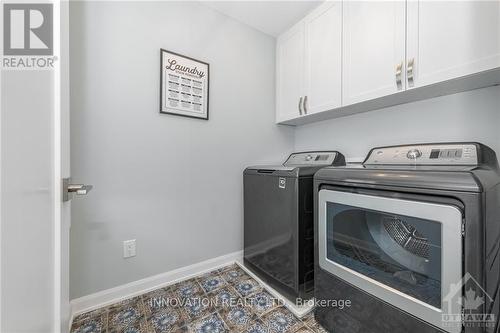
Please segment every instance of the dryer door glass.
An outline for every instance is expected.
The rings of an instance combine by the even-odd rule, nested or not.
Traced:
[[[451,297],[457,291],[453,288],[462,278],[462,212],[456,206],[425,201],[407,200],[397,195],[389,197],[383,191],[379,197],[374,190],[369,194],[337,190],[321,189],[318,196],[318,256],[319,268],[382,300],[438,327],[444,328],[443,314],[461,314],[461,305]]]
[[[328,259],[360,274],[377,281],[437,308],[441,308],[441,224],[437,222],[414,217],[381,212],[369,209],[328,202],[326,209],[326,255]]]

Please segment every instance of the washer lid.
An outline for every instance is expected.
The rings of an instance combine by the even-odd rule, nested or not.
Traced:
[[[304,152],[292,153],[288,158],[283,164],[285,166],[327,166],[334,165],[337,157],[340,153],[333,151],[313,151],[311,152]]]
[[[334,151],[312,151],[310,152],[302,152],[292,153],[282,165],[264,165],[250,166],[245,169],[245,174],[270,174],[288,177],[311,176],[317,171],[323,167],[345,165],[345,158],[341,153]]]
[[[248,166],[247,169],[250,170],[261,170],[262,173],[266,173],[266,171],[272,172],[273,171],[292,171],[297,167],[291,167],[280,165],[259,165],[255,166]]]

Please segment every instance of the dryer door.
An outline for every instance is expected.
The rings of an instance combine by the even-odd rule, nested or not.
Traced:
[[[462,215],[459,209],[453,206],[329,190],[319,191],[319,261],[320,267],[351,284],[421,319],[450,332],[458,332],[462,329],[460,320],[453,326],[442,316],[450,314],[460,315],[462,307],[456,302],[447,301],[450,295],[457,292],[451,287],[462,279]]]

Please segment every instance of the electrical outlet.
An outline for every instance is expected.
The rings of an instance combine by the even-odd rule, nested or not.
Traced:
[[[136,256],[136,241],[134,238],[133,240],[129,240],[123,241],[123,257],[126,258],[132,257]]]

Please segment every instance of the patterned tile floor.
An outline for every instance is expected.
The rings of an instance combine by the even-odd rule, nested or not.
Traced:
[[[118,303],[74,317],[71,333],[129,333],[204,332],[271,333],[287,333],[326,332],[315,320],[311,313],[300,320],[284,307],[280,301],[275,299],[256,281],[244,272],[241,268],[234,264],[188,280]]]

